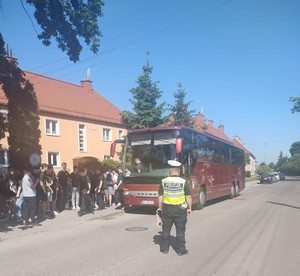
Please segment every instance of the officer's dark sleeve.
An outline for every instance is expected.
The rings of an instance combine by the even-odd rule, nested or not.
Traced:
[[[158,195],[161,196],[163,195],[163,189],[162,184],[160,184],[158,192]]]
[[[190,195],[191,195],[191,191],[189,186],[186,181],[184,188],[184,190],[185,196]]]

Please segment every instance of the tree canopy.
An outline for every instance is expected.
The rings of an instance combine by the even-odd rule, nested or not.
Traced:
[[[296,142],[294,142],[291,146],[290,150],[291,156],[295,156],[296,154],[300,154],[300,141]]]
[[[58,0],[47,1],[33,0],[26,0],[26,2],[35,8],[34,16],[42,31],[37,37],[40,39],[45,46],[51,45],[51,39],[55,37],[58,47],[64,52],[65,50],[71,61],[75,62],[79,60],[79,56],[82,49],[80,38],[83,38],[85,43],[90,46],[92,52],[97,53],[100,43],[100,39],[101,33],[99,29],[99,25],[97,19],[102,16],[102,7],[105,3],[101,0],[66,0],[62,1]]]
[[[27,80],[25,78],[24,74],[18,66],[16,60],[11,58],[7,58],[2,35],[0,34],[0,83],[3,90],[8,101],[8,121],[5,125],[9,134],[8,138],[10,161],[11,166],[19,169],[30,165],[29,159],[32,154],[41,155],[41,146],[39,145],[40,133],[39,127],[38,104],[32,84]]]
[[[290,97],[290,99],[289,100],[294,103],[294,104],[291,110],[293,112],[291,113],[300,112],[300,97]]]
[[[30,82],[25,79],[25,75],[17,65],[16,59],[8,58],[4,46],[4,41],[0,32],[0,84],[8,100],[8,122],[6,123],[2,115],[0,117],[0,139],[5,137],[5,130],[9,133],[8,137],[10,165],[16,168],[22,168],[29,165],[29,159],[32,154],[41,155],[41,147],[39,143],[40,135],[39,124],[38,105],[33,86]],[[38,37],[44,45],[49,46],[54,38],[59,48],[68,55],[69,59],[74,62],[78,61],[82,47],[82,38],[95,54],[98,50],[101,36],[97,20],[102,14],[101,10],[104,3],[102,0],[55,0],[51,1],[29,0],[25,1],[36,9],[34,15],[42,32],[38,33]],[[22,1],[21,2],[24,9],[27,12]]]
[[[195,110],[190,110],[189,107],[192,102],[191,101],[187,102],[185,102],[186,92],[182,85],[181,81],[177,86],[177,90],[173,92],[173,95],[175,99],[175,103],[173,106],[169,104],[169,108],[171,112],[171,114],[170,114],[172,118],[169,123],[176,126],[183,125],[188,126],[193,128],[195,125],[195,120],[194,118],[195,114]]]
[[[291,157],[283,156],[282,152],[280,152],[280,154],[274,170],[282,172],[288,175],[300,175],[300,141],[296,142],[292,144],[290,149]]]
[[[164,107],[165,103],[158,104],[158,101],[162,94],[162,93],[157,86],[158,82],[153,82],[151,77],[152,75],[153,67],[150,66],[147,60],[147,64],[143,66],[143,71],[142,75],[138,77],[137,83],[137,87],[131,89],[130,91],[134,98],[129,100],[132,103],[134,112],[126,111],[121,112],[121,119],[123,124],[127,126],[129,130],[135,129],[155,127],[162,125],[165,121],[165,118],[163,117]]]

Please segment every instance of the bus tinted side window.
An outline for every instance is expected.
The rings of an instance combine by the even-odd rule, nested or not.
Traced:
[[[231,149],[232,154],[231,163],[234,164],[238,165],[239,164],[244,164],[244,154],[243,150],[233,147]]]
[[[210,142],[207,137],[204,136],[200,134],[199,134],[195,137],[196,139],[196,143],[198,154],[198,160],[201,161],[210,161],[212,157],[212,153],[210,149]]]

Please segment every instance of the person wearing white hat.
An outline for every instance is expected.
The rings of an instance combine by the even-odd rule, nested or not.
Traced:
[[[170,239],[170,234],[173,224],[175,224],[176,230],[176,237],[178,248],[176,253],[180,256],[188,254],[185,244],[185,232],[187,220],[187,215],[192,213],[192,205],[191,192],[187,184],[185,179],[180,177],[180,171],[181,163],[175,160],[168,160],[169,167],[169,177],[162,179],[160,187],[158,192],[159,196],[158,201],[158,207],[157,212],[162,212],[162,240],[160,248],[160,251],[165,254],[169,253]]]

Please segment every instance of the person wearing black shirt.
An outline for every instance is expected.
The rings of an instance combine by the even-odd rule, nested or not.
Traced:
[[[74,166],[73,168],[73,172],[70,175],[72,191],[72,204],[73,210],[78,209],[78,210],[80,209],[79,205],[80,193],[80,178],[78,166]]]
[[[70,182],[69,173],[67,170],[67,165],[64,161],[62,164],[62,170],[58,172],[57,176],[58,180],[59,189],[58,192],[58,203],[60,211],[64,210],[62,209],[67,209],[69,208],[68,197],[69,184]]]
[[[87,177],[85,169],[81,169],[79,170],[80,180],[80,192],[82,200],[81,201],[81,210],[79,210],[83,213],[93,213],[93,207],[91,203],[90,193],[91,187],[90,181],[88,175]]]

